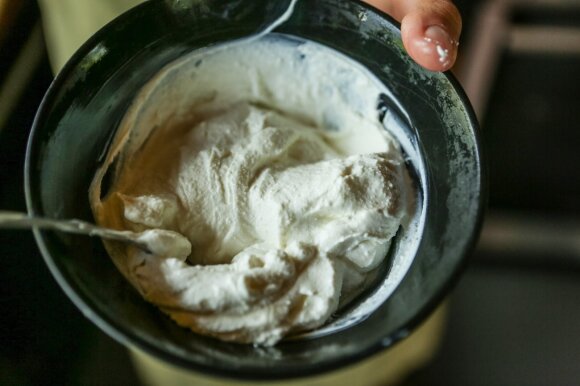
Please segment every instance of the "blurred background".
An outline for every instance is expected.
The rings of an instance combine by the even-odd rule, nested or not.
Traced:
[[[453,70],[471,99],[479,119],[488,160],[490,184],[489,209],[479,243],[462,278],[450,296],[448,319],[441,347],[431,364],[410,375],[403,386],[444,385],[580,385],[580,0],[456,0],[464,21],[459,62]],[[30,231],[1,231],[0,240],[0,385],[139,385],[126,350],[87,321],[62,292],[47,270]],[[24,211],[23,170],[26,143],[34,115],[53,77],[47,56],[38,5],[35,0],[0,0],[0,209]]]

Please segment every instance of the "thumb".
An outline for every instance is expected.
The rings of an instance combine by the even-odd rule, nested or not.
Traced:
[[[443,0],[425,0],[416,2],[419,4],[402,18],[401,28],[403,43],[410,56],[422,66],[432,71],[445,71],[452,67],[457,57],[459,35],[462,27],[460,14],[451,1]]]
[[[388,13],[396,19],[401,22],[401,28],[403,43],[410,56],[419,64],[432,71],[444,71],[450,69],[456,61],[459,36],[461,32],[462,24],[460,13],[454,5],[451,0],[364,0],[368,3]]]

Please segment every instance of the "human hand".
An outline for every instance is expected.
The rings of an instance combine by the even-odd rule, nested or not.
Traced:
[[[444,71],[450,69],[455,62],[457,55],[458,41],[462,26],[461,16],[451,0],[363,0],[369,4],[389,14],[401,23],[401,28],[403,43],[408,53],[418,64],[431,71]]]

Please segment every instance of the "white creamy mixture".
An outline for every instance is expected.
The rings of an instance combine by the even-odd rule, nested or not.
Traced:
[[[412,212],[414,191],[398,146],[378,122],[377,103],[383,87],[366,69],[327,47],[279,35],[268,35],[257,40],[233,43],[194,53],[162,70],[141,92],[120,127],[102,169],[97,174],[91,188],[91,201],[98,224],[137,231],[148,229],[172,230],[185,236],[192,243],[192,253],[187,259],[169,254],[150,255],[130,246],[107,242],[107,248],[119,269],[143,296],[180,324],[197,332],[232,341],[271,345],[290,333],[315,329],[326,322],[339,305],[365,288],[369,274],[383,262],[393,237]],[[101,192],[102,179],[116,160],[114,177],[108,192]]]

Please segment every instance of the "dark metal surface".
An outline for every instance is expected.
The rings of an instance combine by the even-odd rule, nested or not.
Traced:
[[[404,54],[396,26],[356,3],[333,0],[299,2],[295,16],[279,30],[321,42],[348,54],[365,65],[387,84],[412,121],[411,141],[426,168],[419,175],[426,215],[418,251],[409,271],[394,294],[369,317],[359,324],[339,333],[308,340],[285,342],[269,350],[243,345],[233,345],[196,335],[180,328],[140,298],[115,268],[98,242],[37,232],[36,236],[49,268],[70,298],[97,325],[120,342],[133,345],[176,364],[202,371],[229,377],[276,379],[296,377],[324,372],[364,358],[390,346],[403,337],[435,307],[457,277],[467,252],[473,245],[481,220],[484,191],[475,119],[458,85],[450,75],[430,73],[419,67]],[[195,21],[182,14],[177,16],[160,1],[150,1],[138,7],[101,31],[78,52],[55,80],[37,115],[28,151],[26,175],[28,206],[33,215],[90,219],[87,190],[111,133],[138,89],[166,63],[193,49],[217,42],[242,37],[263,27],[263,19],[249,14],[232,21],[209,9],[202,16],[194,13]],[[360,12],[368,12],[363,25],[359,18]]]

